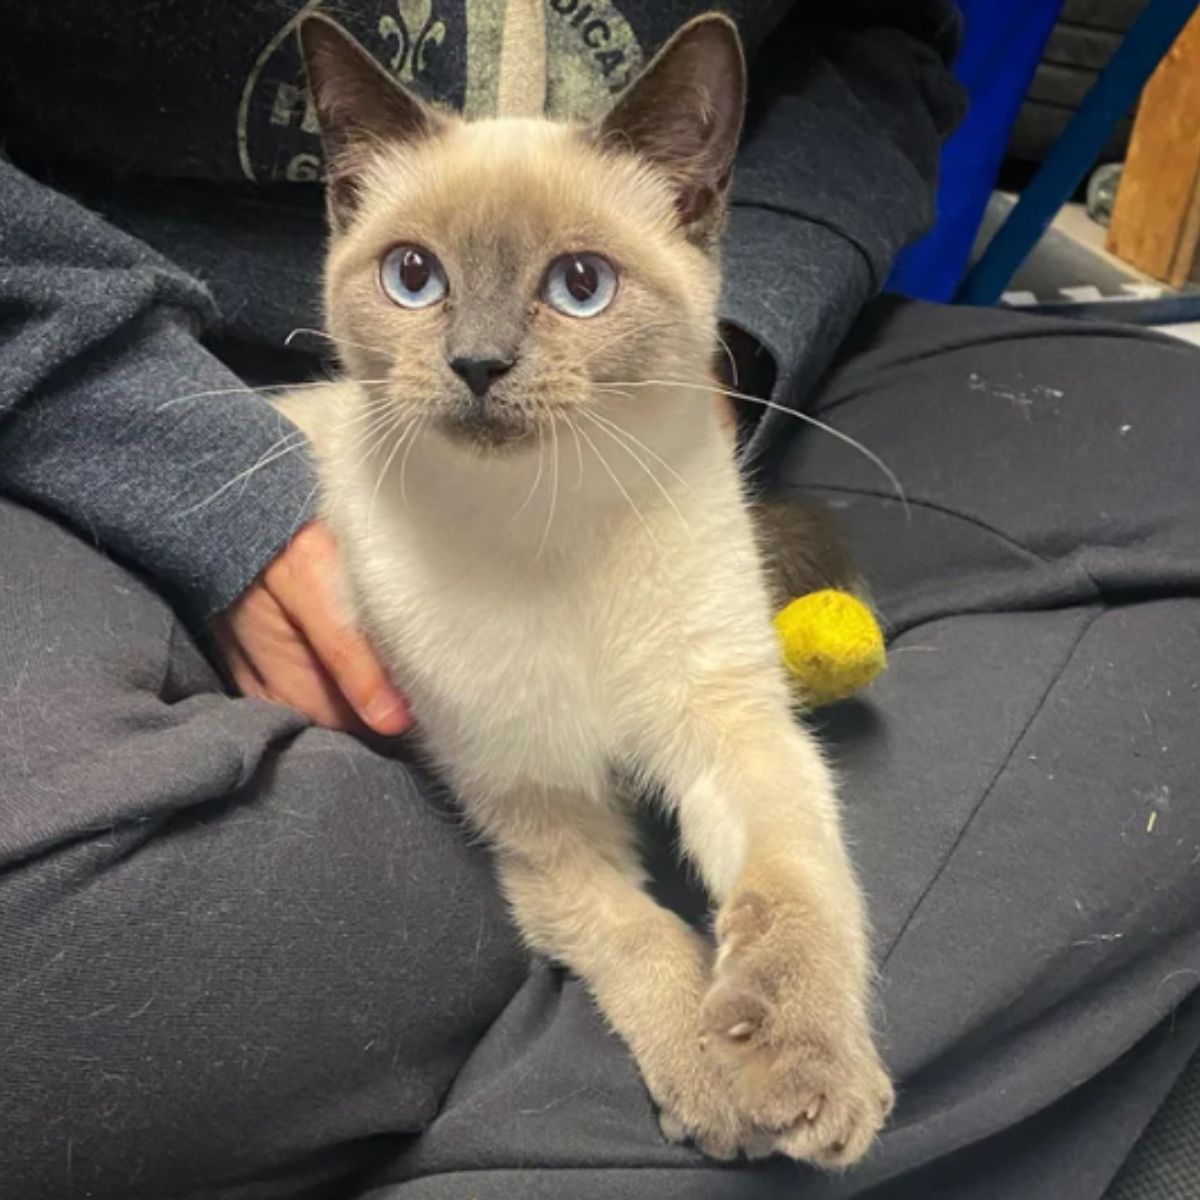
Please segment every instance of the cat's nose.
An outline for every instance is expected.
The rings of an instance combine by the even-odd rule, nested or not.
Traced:
[[[478,398],[485,395],[495,380],[502,376],[512,367],[514,360],[489,357],[456,356],[448,362],[450,366],[467,384],[474,396]]]

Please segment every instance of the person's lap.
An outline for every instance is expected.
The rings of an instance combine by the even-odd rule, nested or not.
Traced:
[[[836,719],[832,742],[847,777],[847,819],[873,899],[890,1058],[905,1083],[905,1099],[875,1168],[889,1173],[967,1145],[951,1195],[1090,1197],[1097,1195],[1200,1038],[1200,1011],[1174,1010],[1200,985],[1200,812],[1195,803],[1200,754],[1193,731],[1200,727],[1200,397],[1193,384],[1200,357],[1191,347],[1126,331],[989,312],[883,302],[863,321],[817,405],[817,415],[880,452],[908,489],[907,512],[843,445],[815,435],[794,446],[785,474],[837,506],[893,634],[891,669],[872,694],[873,720]],[[1174,1036],[1164,1048],[1145,1035],[1170,1016]],[[1088,1103],[1084,1083],[1094,1078],[1107,1103]],[[1058,1152],[1035,1152],[1050,1130]],[[927,1171],[923,1188],[932,1192],[939,1173]]]
[[[780,467],[782,480],[835,505],[892,634],[891,668],[866,699],[815,717],[842,774],[847,828],[872,903],[887,1057],[901,1080],[901,1106],[870,1163],[840,1180],[823,1179],[785,1164],[719,1171],[658,1140],[648,1106],[620,1049],[603,1039],[580,984],[548,971],[532,979],[480,1048],[431,1130],[372,1199],[563,1195],[565,1170],[573,1197],[809,1196],[1097,1197],[1200,1038],[1200,1011],[1179,1007],[1200,982],[1199,816],[1193,803],[1200,756],[1191,731],[1200,726],[1200,501],[1190,464],[1200,446],[1200,397],[1191,397],[1195,351],[1135,334],[885,301],[871,308],[812,411],[884,456],[909,492],[905,508],[868,460],[816,431],[795,441]],[[1169,1016],[1169,1038],[1151,1033]]]
[[[814,430],[791,444],[782,475],[836,505],[893,635],[891,668],[866,699],[817,716],[842,774],[848,825],[877,928],[886,1051],[903,1084],[896,1120],[866,1168],[832,1182],[785,1164],[722,1170],[660,1140],[636,1072],[575,981],[541,965],[527,976],[481,857],[403,768],[342,737],[305,729],[285,711],[214,695],[212,674],[141,585],[41,518],[0,507],[6,601],[0,613],[0,1027],[6,1040],[0,1178],[28,1180],[23,1196],[60,1195],[67,1179],[107,1194],[288,1195],[353,1167],[373,1172],[374,1196],[723,1196],[862,1195],[892,1179],[956,1180],[951,1195],[1095,1197],[1200,1034],[1194,1012],[1181,1008],[1167,1048],[1147,1036],[1196,986],[1200,954],[1196,729],[1200,721],[1200,502],[1189,463],[1200,451],[1200,400],[1190,398],[1196,356],[1149,339],[1025,325],[1001,314],[881,304],[863,322],[813,410],[886,458],[910,493],[907,514],[867,462]],[[1036,1133],[1047,1120],[1066,1149],[1071,1115],[1096,1135],[1090,1176],[1067,1189]],[[1120,1090],[1122,1104],[1089,1104],[1089,1079]],[[1033,1191],[1021,1161],[1058,1190]]]
[[[520,982],[525,965],[482,854],[420,778],[348,737],[310,728],[285,708],[220,695],[218,681],[164,604],[133,577],[45,518],[0,500],[0,1196],[42,1197],[294,1196],[372,1164],[397,1140],[429,1123],[459,1066]]]

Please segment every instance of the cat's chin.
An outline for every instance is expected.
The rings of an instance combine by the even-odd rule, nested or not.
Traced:
[[[441,435],[454,445],[462,447],[482,456],[491,456],[513,454],[527,446],[536,444],[536,431],[534,423],[522,417],[496,414],[454,413],[437,418],[436,427]]]

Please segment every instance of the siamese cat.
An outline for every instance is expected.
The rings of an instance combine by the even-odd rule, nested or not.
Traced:
[[[863,899],[843,842],[833,781],[812,736],[795,720],[775,634],[768,572],[711,371],[717,343],[718,237],[745,105],[745,66],[734,24],[715,13],[684,26],[596,126],[509,116],[469,123],[407,92],[331,21],[314,15],[301,24],[301,44],[325,147],[331,233],[325,284],[327,323],[344,369],[339,380],[280,402],[313,443],[322,482],[322,511],[343,548],[346,599],[412,702],[425,748],[494,852],[501,885],[528,945],[579,973],[638,1063],[668,1139],[689,1141],[716,1158],[777,1153],[835,1168],[855,1162],[868,1148],[893,1105],[893,1089],[874,1045],[869,1010],[871,976]],[[714,908],[715,946],[647,894],[630,816],[615,781],[631,778],[664,797]]]

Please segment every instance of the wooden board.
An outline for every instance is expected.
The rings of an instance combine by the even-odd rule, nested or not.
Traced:
[[[1107,239],[1108,250],[1153,277],[1177,288],[1197,275],[1197,252],[1200,247],[1200,12],[1199,8],[1143,91]]]

